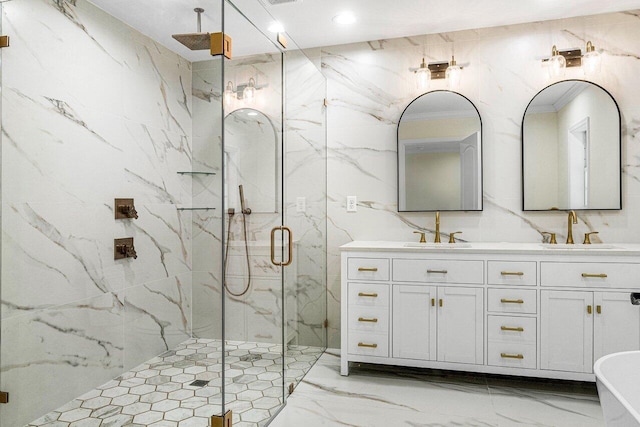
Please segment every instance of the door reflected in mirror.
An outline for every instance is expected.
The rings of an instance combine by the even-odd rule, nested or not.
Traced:
[[[398,126],[398,211],[403,212],[430,211],[467,211],[482,210],[482,128],[480,116],[475,106],[465,97],[457,93],[449,91],[433,91],[420,96],[411,102],[402,114]]]
[[[596,210],[621,209],[621,148],[620,115],[618,107],[612,96],[598,85],[586,81],[570,80],[556,83],[544,89],[533,98],[524,114],[522,130],[523,176],[523,210]]]
[[[278,138],[272,122],[265,114],[257,110],[249,108],[234,110],[224,118],[224,128],[225,138],[224,151],[226,168],[225,173],[225,206],[234,208],[239,212],[241,208],[241,204],[238,188],[242,184],[246,205],[255,213],[276,213],[278,200],[277,193],[277,160]]]

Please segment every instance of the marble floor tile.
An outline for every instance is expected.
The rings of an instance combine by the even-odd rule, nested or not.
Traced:
[[[325,426],[376,427],[397,426],[423,427],[448,426],[492,426],[496,427],[519,426],[591,427],[605,426],[595,384],[564,381],[530,379],[423,369],[352,364],[349,377],[340,376],[339,351],[330,349],[325,352],[287,400],[287,404],[269,427],[287,427],[301,425],[306,427]]]

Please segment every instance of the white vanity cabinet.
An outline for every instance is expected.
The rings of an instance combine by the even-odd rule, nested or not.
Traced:
[[[640,292],[640,245],[618,245],[614,248],[552,249],[536,244],[476,244],[454,247],[446,245],[417,247],[398,242],[353,242],[342,247],[342,375],[348,375],[349,361],[539,377],[594,381],[592,365],[600,357],[617,351],[640,350],[640,307],[631,305],[630,292]]]

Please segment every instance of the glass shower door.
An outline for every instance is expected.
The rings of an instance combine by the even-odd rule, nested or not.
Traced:
[[[283,224],[282,72],[282,52],[231,3],[226,2],[224,16],[224,33],[233,38],[233,58],[223,60],[223,97],[224,112],[222,161],[224,230],[222,241],[223,245],[224,375],[224,411],[233,411],[233,422],[245,425],[264,425],[284,404],[283,346],[289,337],[285,336],[284,321],[283,275],[293,264],[293,248],[289,242],[290,234]]]

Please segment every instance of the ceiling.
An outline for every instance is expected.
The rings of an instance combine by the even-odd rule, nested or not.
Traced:
[[[307,48],[398,37],[555,19],[635,9],[640,8],[640,0],[470,0],[296,0],[271,6],[270,0],[236,0],[244,12],[253,19],[253,10],[266,9],[268,13],[262,14],[281,22],[289,36],[301,48]],[[205,9],[202,19],[203,32],[216,32],[221,30],[220,0],[90,0],[100,8],[191,61],[199,61],[209,59],[206,51],[190,51],[171,38],[171,34],[190,33],[196,31],[196,14],[192,11],[197,6]],[[266,38],[239,13],[228,6],[225,13],[225,28],[233,28],[234,56],[277,51],[275,45]],[[334,23],[331,19],[339,13],[347,10],[353,12],[357,18],[356,23],[348,26]],[[261,19],[261,25],[266,24],[265,19]]]

